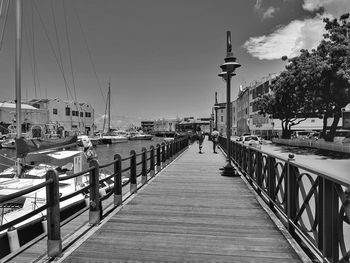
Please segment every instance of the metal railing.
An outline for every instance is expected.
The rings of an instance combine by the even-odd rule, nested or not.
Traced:
[[[15,193],[10,195],[0,197],[0,205],[27,194],[32,193],[46,187],[46,203],[27,214],[0,226],[0,232],[6,230],[8,246],[2,244],[1,249],[1,258],[7,260],[21,252],[21,247],[25,245],[14,226],[46,210],[46,217],[42,217],[45,223],[42,226],[43,238],[47,233],[47,255],[50,257],[58,257],[62,252],[62,245],[61,230],[62,222],[60,219],[60,203],[75,196],[83,194],[87,194],[87,199],[88,207],[83,210],[89,209],[89,224],[93,226],[98,225],[104,217],[117,207],[121,205],[123,201],[122,184],[122,177],[124,173],[128,173],[129,177],[130,191],[130,195],[134,194],[141,187],[152,177],[164,168],[177,156],[188,147],[189,141],[187,137],[183,137],[169,142],[164,142],[150,147],[150,149],[143,148],[141,152],[137,154],[133,149],[128,157],[123,158],[118,154],[114,155],[113,161],[101,165],[95,160],[91,160],[89,168],[81,172],[67,176],[59,177],[55,171],[51,170],[47,172],[45,181],[37,185]],[[70,179],[74,179],[87,174],[89,177],[89,183],[82,186],[77,190],[67,195],[60,197],[59,188],[59,183]],[[100,169],[105,168],[113,165],[113,174],[100,178]],[[108,210],[102,208],[102,201],[107,199],[113,195],[113,206]],[[108,192],[101,188],[102,183],[113,178],[113,184]],[[138,185],[137,178],[141,176],[141,181]],[[127,167],[122,166],[129,162]]]
[[[294,159],[294,155],[290,154],[288,159],[283,158],[263,152],[262,150],[232,141],[231,154],[233,161],[239,170],[258,194],[269,206],[272,211],[276,214],[292,236],[313,260],[321,262],[349,262],[350,252],[350,182],[336,176],[300,164]],[[219,137],[219,145],[226,152],[226,138]]]

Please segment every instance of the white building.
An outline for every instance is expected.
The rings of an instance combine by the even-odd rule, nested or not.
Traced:
[[[155,133],[170,132],[174,132],[175,134],[176,129],[176,125],[182,121],[178,118],[162,118],[164,119],[159,119],[154,121],[154,131]]]
[[[73,101],[65,101],[57,98],[55,99],[34,99],[29,102],[33,107],[40,109],[44,109],[48,111],[48,120],[47,124],[51,126],[51,129],[55,129],[60,133],[66,135],[70,135],[74,133],[91,135],[94,131],[94,110],[89,103],[81,103]]]
[[[30,131],[30,128],[36,125],[41,125],[41,126],[45,125],[48,121],[48,114],[47,110],[43,109],[39,109],[27,104],[21,103],[21,114],[22,132],[26,133]],[[16,132],[16,104],[13,102],[0,102],[0,131],[3,133]]]

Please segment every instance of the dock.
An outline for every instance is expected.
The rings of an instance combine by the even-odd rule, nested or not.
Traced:
[[[298,254],[287,237],[281,231],[281,226],[276,225],[265,208],[262,207],[257,197],[241,177],[222,177],[219,170],[225,163],[225,156],[219,151],[218,155],[212,152],[211,142],[205,140],[202,154],[198,154],[198,145],[194,144],[186,151],[159,173],[145,185],[131,198],[105,218],[99,225],[65,250],[61,258],[56,258],[54,262],[302,262],[303,257]]]

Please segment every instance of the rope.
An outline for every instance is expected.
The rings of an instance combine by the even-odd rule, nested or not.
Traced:
[[[59,62],[57,55],[54,49],[54,47],[48,33],[47,28],[46,28],[41,15],[35,2],[34,0],[33,3],[33,4],[36,11],[38,15],[40,21],[44,30],[45,35],[49,43],[49,45],[54,56],[57,64],[59,68],[65,83],[66,88],[67,88],[70,93],[72,98],[74,98],[73,97],[69,88],[69,86],[65,77],[62,66]]]
[[[65,0],[62,1],[64,15],[65,27],[66,38],[68,47],[68,51],[70,64],[71,74],[73,87],[75,99],[75,101],[77,101],[76,88],[74,75],[73,70],[73,66],[71,52],[71,48],[69,36],[68,31],[67,18],[67,14],[65,4]]]
[[[5,32],[7,21],[9,6],[10,0],[8,0],[7,3],[6,7],[5,8],[5,15],[4,22],[1,33],[0,46],[0,51],[1,51],[3,43],[3,40]],[[1,16],[2,14],[3,0],[2,2],[1,0]]]
[[[57,25],[54,11],[53,4],[53,0],[51,0],[51,11],[54,28],[56,38],[58,54],[59,56],[59,61],[62,72],[63,78],[66,79],[65,73],[64,70],[62,56],[61,47],[58,35]],[[73,99],[72,93],[71,95],[70,89],[68,83],[66,83],[66,92],[67,100],[69,99],[68,90],[72,97]]]
[[[90,61],[90,62],[92,65],[93,70],[101,95],[104,102],[105,104],[106,102],[106,100],[103,94],[103,92],[101,86],[100,81],[98,77],[95,65],[93,61],[91,53],[86,36],[86,35],[82,27],[81,21],[75,6],[73,1],[72,6],[73,4],[73,9],[77,18],[80,29],[86,46],[87,48],[88,53]]]

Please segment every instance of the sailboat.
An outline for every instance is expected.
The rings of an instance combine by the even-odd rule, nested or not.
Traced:
[[[110,97],[111,99],[111,92],[110,83],[109,81],[107,102],[108,108],[108,126],[107,133],[102,135],[102,136],[101,140],[103,144],[112,144],[117,143],[126,142],[128,141],[128,137],[124,135],[114,131],[111,131],[111,106],[111,102]]]

